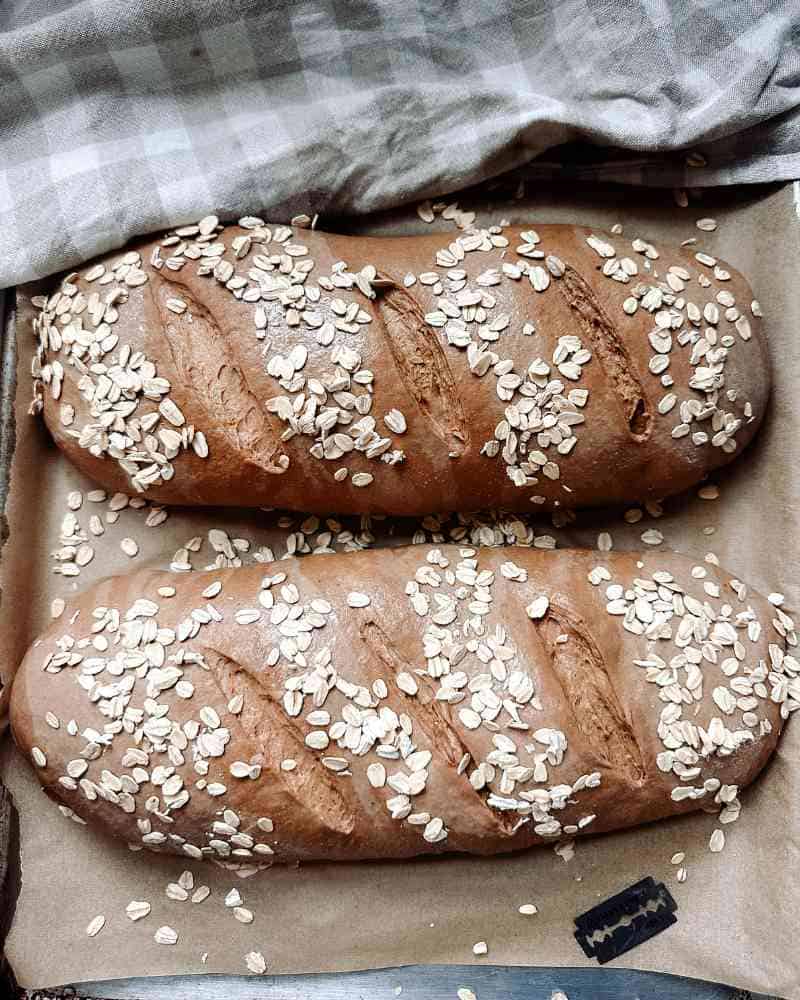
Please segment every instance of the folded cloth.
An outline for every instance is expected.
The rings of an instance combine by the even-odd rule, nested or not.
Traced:
[[[196,219],[212,209],[225,218],[256,211],[282,220],[297,212],[367,212],[417,197],[438,195],[518,167],[556,145],[581,139],[631,150],[635,159],[595,165],[599,177],[644,183],[706,185],[800,177],[800,6],[796,0],[751,0],[746,4],[687,0],[149,0],[19,0],[0,6],[0,220],[5,248],[0,258],[0,288],[70,267],[143,232]],[[677,150],[692,152],[662,160],[656,154]]]

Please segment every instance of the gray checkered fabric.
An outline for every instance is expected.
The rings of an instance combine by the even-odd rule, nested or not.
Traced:
[[[365,212],[453,190],[527,164],[551,147],[578,140],[626,149],[630,155],[593,163],[588,175],[631,182],[696,186],[800,177],[800,3],[796,0],[749,0],[748,4],[705,0],[214,0],[14,0],[0,3],[0,287],[52,273],[121,244],[136,234],[195,219],[213,208],[223,218],[257,210],[277,219],[304,212]],[[687,166],[686,149],[702,153],[698,166]],[[562,170],[537,161],[535,172]]]

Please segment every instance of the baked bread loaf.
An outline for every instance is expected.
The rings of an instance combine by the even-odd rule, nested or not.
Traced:
[[[683,490],[732,458],[751,438],[765,410],[770,375],[758,304],[741,275],[704,253],[658,246],[569,225],[510,227],[399,238],[350,237],[266,224],[254,217],[224,229],[212,217],[158,239],[148,239],[69,274],[42,306],[38,321],[39,353],[34,363],[35,399],[56,442],[79,468],[102,485],[167,503],[280,507],[320,512],[412,514],[493,508],[529,510],[643,501]]]
[[[303,860],[394,858],[451,851],[484,854],[506,852],[568,836],[629,826],[698,808],[723,811],[723,822],[737,817],[737,790],[755,778],[775,747],[783,720],[800,702],[797,660],[784,649],[796,640],[790,618],[712,564],[699,565],[670,553],[627,554],[422,545],[184,575],[147,571],[107,580],[75,600],[28,653],[13,684],[11,714],[14,738],[63,812],[95,822],[137,847],[242,865]]]

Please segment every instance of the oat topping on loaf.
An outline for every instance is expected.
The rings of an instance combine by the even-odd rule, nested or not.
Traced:
[[[272,817],[254,811],[271,794],[311,813],[329,838],[351,838],[360,812],[379,810],[418,839],[404,854],[446,847],[454,827],[456,849],[472,849],[470,836],[486,835],[507,849],[615,825],[611,817],[583,805],[609,781],[634,803],[645,788],[656,801],[649,818],[703,801],[727,824],[739,816],[738,782],[725,779],[725,761],[778,736],[775,725],[800,705],[800,664],[790,651],[798,642],[791,617],[711,566],[681,564],[681,578],[665,568],[640,569],[666,563],[667,556],[630,556],[566,554],[584,569],[568,594],[545,584],[540,560],[560,558],[523,549],[504,553],[467,547],[430,546],[340,558],[344,575],[350,559],[378,558],[404,569],[394,585],[370,592],[364,569],[324,597],[299,561],[180,577],[150,573],[142,595],[117,606],[107,603],[74,611],[29,652],[27,670],[40,669],[32,729],[23,729],[24,694],[11,713],[15,730],[64,814],[79,818],[97,801],[132,818],[125,830],[134,845],[246,866],[321,854],[299,848]],[[86,706],[65,719],[48,697],[48,677],[66,672],[85,696]],[[372,818],[358,836],[367,842],[361,856],[376,856],[369,842]],[[630,699],[641,678],[646,682],[635,712]],[[337,635],[346,620],[347,645]],[[711,849],[725,843],[719,830]],[[181,592],[194,595],[187,610]],[[742,781],[755,773],[741,767]]]
[[[284,444],[301,437],[327,483],[371,487],[385,465],[414,464],[414,447],[404,438],[410,422],[442,442],[450,459],[457,462],[473,443],[484,458],[501,462],[508,477],[535,505],[546,501],[536,486],[558,483],[556,505],[570,503],[570,460],[593,413],[591,392],[582,379],[587,366],[599,366],[613,390],[633,443],[649,440],[655,421],[668,421],[672,437],[734,454],[740,427],[760,416],[736,388],[726,387],[725,368],[730,352],[753,335],[747,311],[759,317],[758,302],[740,303],[725,286],[731,276],[711,255],[697,251],[694,266],[662,266],[654,244],[635,238],[626,253],[619,240],[590,233],[584,241],[597,255],[599,274],[626,287],[611,314],[580,270],[548,249],[536,230],[517,231],[500,224],[480,228],[464,213],[460,233],[433,253],[429,270],[395,281],[375,261],[353,269],[342,259],[322,273],[297,226],[271,226],[253,215],[225,228],[214,215],[166,234],[147,261],[135,249],[66,277],[54,294],[39,301],[39,348],[33,366],[35,411],[41,409],[45,390],[60,399],[66,366],[75,367],[90,419],[76,427],[76,406],[64,402],[59,416],[66,434],[94,456],[115,459],[141,493],[172,479],[186,450],[203,459],[210,455],[208,432],[186,420],[155,360],[121,342],[113,329],[133,290],[147,284],[163,325],[171,315],[169,349],[180,372],[200,371],[191,388],[203,395],[207,414],[237,409],[244,415],[230,435],[231,446],[248,453],[265,472],[281,476],[292,464]],[[274,390],[262,399],[253,394],[230,359],[225,337],[247,333],[226,331],[179,279],[183,270],[205,278],[248,307],[253,337]],[[413,412],[374,412],[377,373],[364,363],[365,338],[381,340],[413,405]],[[456,373],[464,364],[476,379],[491,376],[497,398],[495,430],[487,440],[475,440]],[[563,297],[574,327],[545,352],[535,350],[538,295]],[[625,328],[640,311],[651,315],[649,371],[640,376],[632,363]],[[530,315],[520,317],[503,310],[502,285],[531,285]],[[505,356],[504,340],[517,331],[531,336],[531,350],[525,358]],[[686,385],[676,384],[671,363],[678,353],[688,356],[691,374]],[[485,268],[470,277],[463,262],[485,256]],[[656,380],[665,393],[655,399],[641,378]]]
[[[86,297],[75,284],[76,273],[65,276],[58,291],[42,304],[42,312],[37,322],[40,344],[32,369],[35,381],[33,411],[41,410],[41,383],[49,387],[54,400],[59,400],[65,370],[60,360],[45,361],[51,352],[60,355],[81,374],[79,387],[96,421],[74,430],[75,410],[69,403],[61,407],[61,424],[92,454],[114,457],[129,475],[133,486],[140,492],[159,478],[167,481],[174,475],[173,459],[184,449],[192,447],[196,454],[208,453],[204,435],[186,422],[178,406],[169,398],[170,382],[158,376],[156,365],[141,352],[131,352],[129,345],[121,345],[112,328],[128,298],[128,289],[144,285],[148,279],[137,251],[125,253],[111,268],[94,264],[82,277],[98,287]],[[155,404],[142,414],[137,412],[143,399]],[[106,284],[114,287],[104,292]]]

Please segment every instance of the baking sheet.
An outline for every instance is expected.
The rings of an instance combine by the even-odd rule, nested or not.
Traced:
[[[464,858],[275,868],[246,879],[210,865],[136,853],[64,818],[40,790],[30,767],[5,738],[0,770],[20,809],[22,888],[6,951],[20,984],[29,988],[90,979],[199,972],[244,973],[246,952],[261,951],[271,972],[333,971],[414,963],[473,962],[472,944],[485,939],[491,964],[589,966],[572,937],[573,916],[648,874],[666,881],[678,904],[678,924],[614,964],[726,982],[745,988],[800,999],[800,955],[795,944],[797,876],[800,865],[800,724],[790,723],[775,759],[754,788],[744,793],[742,819],[726,830],[728,844],[720,855],[706,849],[714,818],[700,813],[633,831],[579,840],[568,862],[548,848],[495,859]],[[763,592],[783,591],[788,610],[800,608],[800,578],[796,565],[800,532],[798,445],[800,403],[794,390],[800,365],[800,306],[794,274],[800,248],[800,230],[789,185],[781,190],[707,193],[687,209],[676,209],[669,192],[637,193],[622,189],[547,190],[488,206],[484,194],[478,221],[572,221],[607,227],[621,221],[627,236],[676,241],[692,236],[748,274],[765,311],[775,378],[771,411],[754,445],[736,464],[714,476],[721,498],[706,502],[693,494],[665,503],[663,516],[628,525],[619,511],[581,513],[574,524],[555,528],[547,518],[530,520],[540,544],[595,546],[599,531],[610,530],[615,548],[640,548],[642,530],[657,527],[668,546],[701,559],[708,552]],[[167,566],[177,548],[216,525],[254,544],[245,561],[264,543],[283,555],[286,535],[305,519],[262,512],[172,511],[164,525],[147,528],[147,510],[126,509],[94,544],[96,556],[73,580],[52,573],[68,491],[82,489],[85,500],[76,515],[85,532],[91,512],[104,517],[108,506],[85,499],[89,484],[56,453],[40,422],[27,417],[30,309],[21,291],[18,321],[20,345],[16,449],[8,514],[11,535],[2,557],[3,613],[0,664],[6,683],[28,644],[48,621],[50,601],[109,574],[150,564]],[[412,232],[426,228],[410,209],[346,225],[353,231]],[[167,899],[164,888],[188,866],[212,894],[200,905]],[[222,899],[236,885],[256,918],[250,926],[236,923]],[[408,537],[418,524],[372,524],[376,536]],[[152,913],[134,925],[124,914],[131,899],[150,900]],[[165,923],[180,932],[175,946],[156,945],[153,931]],[[698,233],[693,220],[711,214],[720,221],[717,233]],[[685,851],[688,881],[679,884],[670,857]],[[138,539],[140,554],[131,561],[118,547],[126,535]],[[200,569],[215,558],[207,540],[190,561]],[[84,928],[97,913],[107,918],[98,936],[87,937]],[[517,907],[534,902],[539,915],[523,918]],[[492,519],[485,519],[480,540],[492,538]],[[362,528],[357,519],[341,523],[357,535]]]

